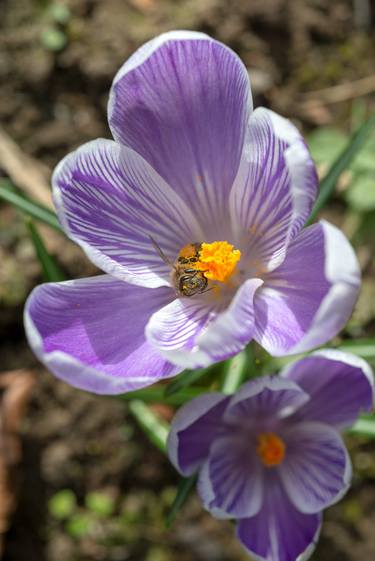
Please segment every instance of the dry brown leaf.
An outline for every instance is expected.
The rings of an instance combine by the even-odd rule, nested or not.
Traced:
[[[22,422],[35,380],[35,374],[29,370],[21,369],[13,371],[0,373],[0,389],[1,393],[0,408],[0,558],[2,553],[3,543],[3,535],[8,529],[11,515],[15,509],[17,502],[16,467],[21,458],[21,445],[19,433]]]
[[[9,177],[15,185],[24,191],[27,195],[50,208],[53,208],[51,190],[49,186],[49,179],[50,173],[49,169],[38,161],[23,152],[22,150],[4,130],[0,127],[0,167]]]

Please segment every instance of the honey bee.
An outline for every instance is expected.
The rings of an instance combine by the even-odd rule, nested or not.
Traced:
[[[191,297],[197,294],[202,294],[211,289],[207,289],[208,283],[208,279],[204,276],[204,271],[194,268],[194,264],[199,260],[199,251],[202,244],[197,242],[184,247],[183,250],[183,254],[178,257],[175,263],[172,263],[165,255],[159,246],[153,238],[149,236],[155,248],[163,261],[172,268],[172,281],[177,294],[181,296]]]

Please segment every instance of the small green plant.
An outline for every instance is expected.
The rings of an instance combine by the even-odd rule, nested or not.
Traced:
[[[44,11],[43,16],[45,21],[45,25],[40,35],[40,40],[45,49],[55,52],[62,50],[67,45],[67,29],[71,16],[69,8],[63,2],[51,2]]]
[[[93,525],[93,521],[91,517],[88,513],[80,512],[75,514],[72,518],[68,520],[66,526],[66,530],[70,536],[76,539],[79,539],[89,534]]]
[[[75,511],[77,506],[76,502],[76,498],[73,492],[69,489],[65,489],[60,491],[53,495],[49,501],[48,505],[49,511],[54,518],[60,520],[65,520],[72,516]]]
[[[88,510],[92,513],[100,517],[106,518],[110,517],[113,513],[115,509],[115,503],[113,499],[109,494],[102,492],[91,492],[86,495],[85,501],[85,505]]]

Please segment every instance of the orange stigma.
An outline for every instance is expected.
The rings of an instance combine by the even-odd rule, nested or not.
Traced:
[[[235,270],[235,268],[241,257],[241,252],[232,245],[226,241],[215,241],[211,243],[202,243],[199,251],[198,260],[195,264],[195,268],[204,272],[204,275],[207,279],[222,282],[226,282]]]
[[[258,445],[256,451],[261,460],[264,465],[268,467],[272,467],[280,464],[283,460],[285,456],[285,445],[282,439],[274,433],[270,432],[268,433],[260,433],[258,436]]]

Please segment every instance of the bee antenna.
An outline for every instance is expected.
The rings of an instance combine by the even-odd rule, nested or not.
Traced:
[[[151,235],[148,235],[154,247],[161,258],[165,263],[172,267],[175,267],[164,253],[158,244]]]

